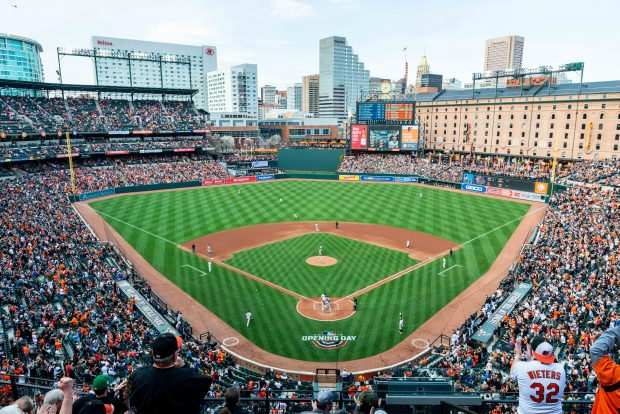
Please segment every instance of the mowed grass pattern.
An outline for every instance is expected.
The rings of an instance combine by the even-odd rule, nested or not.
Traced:
[[[342,297],[357,291],[419,262],[404,253],[334,235],[318,233],[300,236],[237,253],[226,263],[255,275],[307,297],[318,297],[324,292],[333,297]],[[307,264],[306,258],[317,255],[320,244],[324,245],[323,254],[337,259],[338,263],[332,266],[320,267]]]
[[[283,356],[312,361],[336,361],[336,351],[319,349],[309,342],[302,342],[300,337],[328,330],[358,337],[339,350],[340,361],[367,357],[389,349],[414,330],[484,273],[495,259],[529,208],[526,204],[412,185],[325,182],[321,181],[276,181],[276,182],[132,195],[94,202],[92,206],[147,260],[160,272],[261,348]],[[449,261],[448,266],[460,264],[442,275],[441,259],[429,263],[404,276],[359,297],[359,311],[351,318],[335,322],[319,322],[304,318],[296,312],[294,298],[216,265],[211,273],[203,276],[187,264],[207,273],[206,261],[175,246],[208,233],[254,224],[291,221],[295,212],[300,220],[365,222],[412,229],[442,237],[463,245]],[[251,309],[256,321],[246,329],[243,314]],[[398,312],[405,314],[405,334],[398,334]],[[372,271],[382,272],[386,261],[371,261]],[[276,260],[288,261],[284,251]],[[335,291],[349,292],[345,287],[334,287]],[[301,280],[297,290],[312,289],[301,285]],[[285,204],[278,203],[281,196]]]

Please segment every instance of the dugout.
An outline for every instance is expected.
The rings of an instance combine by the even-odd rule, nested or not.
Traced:
[[[297,148],[286,148],[278,150],[278,169],[286,171],[308,171],[335,172],[340,164],[344,156],[344,149],[325,149]]]

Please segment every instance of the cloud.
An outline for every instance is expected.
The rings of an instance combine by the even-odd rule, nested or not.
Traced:
[[[285,20],[294,20],[310,16],[314,13],[314,9],[311,5],[300,0],[271,0],[272,14],[278,18]]]
[[[206,43],[210,44],[214,43],[214,39],[220,36],[220,30],[212,23],[207,24],[200,20],[178,20],[176,21],[165,21],[156,24],[149,27],[149,40],[176,43],[184,43],[198,45]]]

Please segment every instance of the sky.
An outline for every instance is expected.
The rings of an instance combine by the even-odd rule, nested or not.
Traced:
[[[198,45],[215,45],[218,50],[218,69],[244,63],[258,64],[259,85],[272,84],[280,89],[297,82],[305,75],[319,72],[319,39],[333,35],[344,36],[373,76],[397,80],[403,76],[405,58],[409,63],[409,78],[413,77],[421,55],[426,52],[432,72],[470,82],[473,73],[482,71],[485,43],[488,38],[514,34],[525,37],[523,67],[554,65],[579,61],[585,62],[584,81],[620,80],[620,0],[591,0],[586,2],[573,0],[520,1],[488,0],[175,0],[0,0],[0,31],[36,39],[44,48],[43,59],[46,81],[56,83],[57,47],[89,48],[92,35]],[[92,63],[85,59],[70,57],[62,60],[63,80],[67,83],[94,83]]]

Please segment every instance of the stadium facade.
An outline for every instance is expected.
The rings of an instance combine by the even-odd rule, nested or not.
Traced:
[[[196,108],[208,110],[207,73],[217,70],[217,47],[205,45],[199,46],[156,42],[99,36],[91,36],[92,48],[99,52],[111,53],[115,52],[128,53],[137,58],[146,57],[156,59],[162,57],[161,61],[154,61],[118,59],[98,59],[94,60],[95,79],[99,85],[110,86],[123,86],[197,89],[198,93],[193,97]],[[189,71],[187,65],[176,63],[177,60],[190,60]]]
[[[8,34],[0,34],[0,79],[34,82],[44,82],[44,74],[40,54],[43,50],[42,46],[36,41],[25,37]],[[10,89],[1,91],[5,95],[32,95],[34,92],[27,90]]]
[[[558,158],[567,159],[620,159],[620,80],[579,84],[534,85],[524,88],[501,88],[497,90],[489,88],[470,90],[446,90],[436,93],[415,95],[416,111],[426,131],[425,148],[444,152],[490,154],[532,157],[553,157],[556,149]]]

